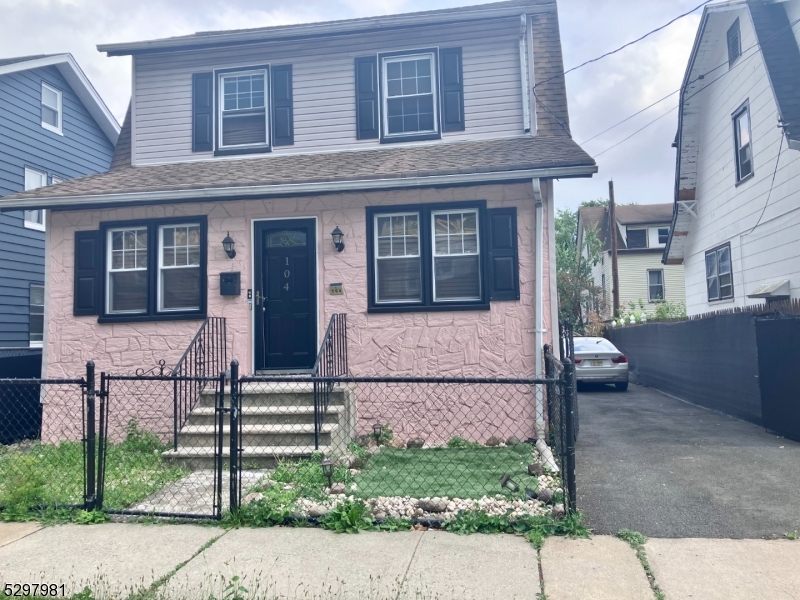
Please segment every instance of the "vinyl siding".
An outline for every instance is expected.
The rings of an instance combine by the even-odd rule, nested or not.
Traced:
[[[134,60],[133,132],[134,164],[140,165],[210,158],[212,153],[191,153],[191,73],[265,64],[291,64],[293,68],[294,116],[294,145],[274,148],[275,154],[360,148],[380,145],[378,140],[356,140],[354,57],[385,52],[435,47],[463,47],[465,131],[444,133],[446,139],[498,137],[523,134],[523,114],[520,72],[518,19],[505,19],[478,24],[421,27],[410,31],[395,31],[318,41],[313,44],[305,42],[266,43],[244,46],[136,56]]]
[[[648,270],[663,270],[665,300],[674,303],[685,302],[684,270],[682,265],[662,265],[660,253],[619,253],[618,258],[618,269],[620,293],[620,311],[628,310],[632,301],[638,309],[640,300],[644,306],[644,310],[649,314],[655,314],[658,303],[648,301]]]
[[[0,75],[0,196],[24,190],[24,167],[32,168],[56,177],[67,179],[107,170],[113,151],[113,147],[57,69],[53,67]],[[31,283],[44,283],[44,232],[25,228],[22,211],[0,212],[0,347],[29,346],[29,288]],[[63,137],[41,127],[41,87],[42,81],[62,91]]]
[[[800,206],[800,152],[788,149],[784,139],[778,167],[775,171],[781,135],[778,127],[778,113],[761,53],[756,54],[701,93],[697,187],[697,215],[686,241],[684,260],[686,275],[687,310],[690,315],[721,309],[756,304],[762,301],[745,297],[761,285],[789,278],[793,297],[800,297]],[[705,251],[725,243],[731,244],[735,299],[708,303],[705,273]],[[754,177],[737,186],[735,180],[734,144],[731,114],[747,100],[750,105]],[[753,45],[756,39],[749,13],[743,10],[721,14],[714,31],[720,32],[716,42],[709,47],[709,65],[726,61],[727,51],[724,33],[738,15],[740,19],[743,49]],[[800,1],[794,0],[787,4],[790,19],[800,18]],[[769,195],[773,173],[775,177],[773,189]]]

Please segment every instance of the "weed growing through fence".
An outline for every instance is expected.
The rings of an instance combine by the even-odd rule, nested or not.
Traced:
[[[665,595],[656,582],[655,577],[649,564],[646,554],[644,546],[647,540],[646,536],[638,532],[626,529],[622,529],[617,533],[617,537],[628,543],[635,551],[637,557],[642,565],[653,592],[657,600],[665,600]]]
[[[503,515],[490,515],[479,511],[461,512],[453,519],[444,522],[443,529],[459,535],[468,535],[478,533],[510,533],[523,535],[539,550],[542,546],[545,538],[551,536],[563,536],[581,538],[588,538],[591,532],[582,523],[583,517],[581,513],[570,514],[560,519],[555,518],[551,515],[531,516],[521,516],[511,519],[510,512]]]
[[[386,447],[370,458],[364,470],[353,479],[357,486],[355,494],[363,499],[384,496],[409,496],[417,498],[440,496],[464,499],[478,499],[486,495],[502,494],[512,496],[511,492],[500,487],[500,479],[508,472],[519,485],[521,493],[515,497],[523,498],[525,487],[538,491],[538,481],[535,477],[527,475],[527,466],[534,458],[531,445],[525,444],[502,447],[489,447],[459,444],[454,447],[411,449],[397,449]]]
[[[320,525],[325,529],[331,530],[336,533],[357,533],[362,530],[370,530],[375,528],[375,524],[373,519],[370,514],[369,509],[363,501],[349,499],[338,503],[333,509],[320,519]]]

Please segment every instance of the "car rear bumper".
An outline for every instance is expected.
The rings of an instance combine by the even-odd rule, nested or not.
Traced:
[[[577,374],[576,378],[578,382],[595,383],[609,383],[628,382],[628,373],[626,372],[621,374],[590,375]]]

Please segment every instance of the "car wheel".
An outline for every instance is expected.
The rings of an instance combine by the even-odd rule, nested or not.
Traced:
[[[615,386],[618,391],[626,391],[628,388],[628,382],[617,382],[619,383],[615,383]]]

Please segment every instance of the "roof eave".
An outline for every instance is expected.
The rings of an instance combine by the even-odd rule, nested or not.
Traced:
[[[35,197],[6,200],[0,200],[0,211],[34,208],[61,209],[103,205],[111,206],[165,202],[187,202],[264,197],[289,196],[415,188],[472,185],[530,180],[536,178],[571,178],[590,177],[598,171],[597,164],[494,172],[416,177],[356,180],[336,182],[319,182],[214,188],[187,189],[109,194],[99,194],[53,197]]]
[[[111,143],[116,146],[120,131],[120,125],[71,54],[66,53],[0,66],[0,75],[51,66],[55,66],[59,70]]]
[[[515,16],[522,13],[531,14],[555,10],[556,5],[554,1],[546,3],[511,3],[507,6],[467,7],[457,12],[449,10],[382,16],[370,18],[290,25],[241,31],[219,32],[146,41],[100,44],[96,48],[101,52],[106,52],[108,56],[120,56],[154,52],[184,50],[215,46],[248,44],[252,43],[332,36],[410,27],[481,20]]]

